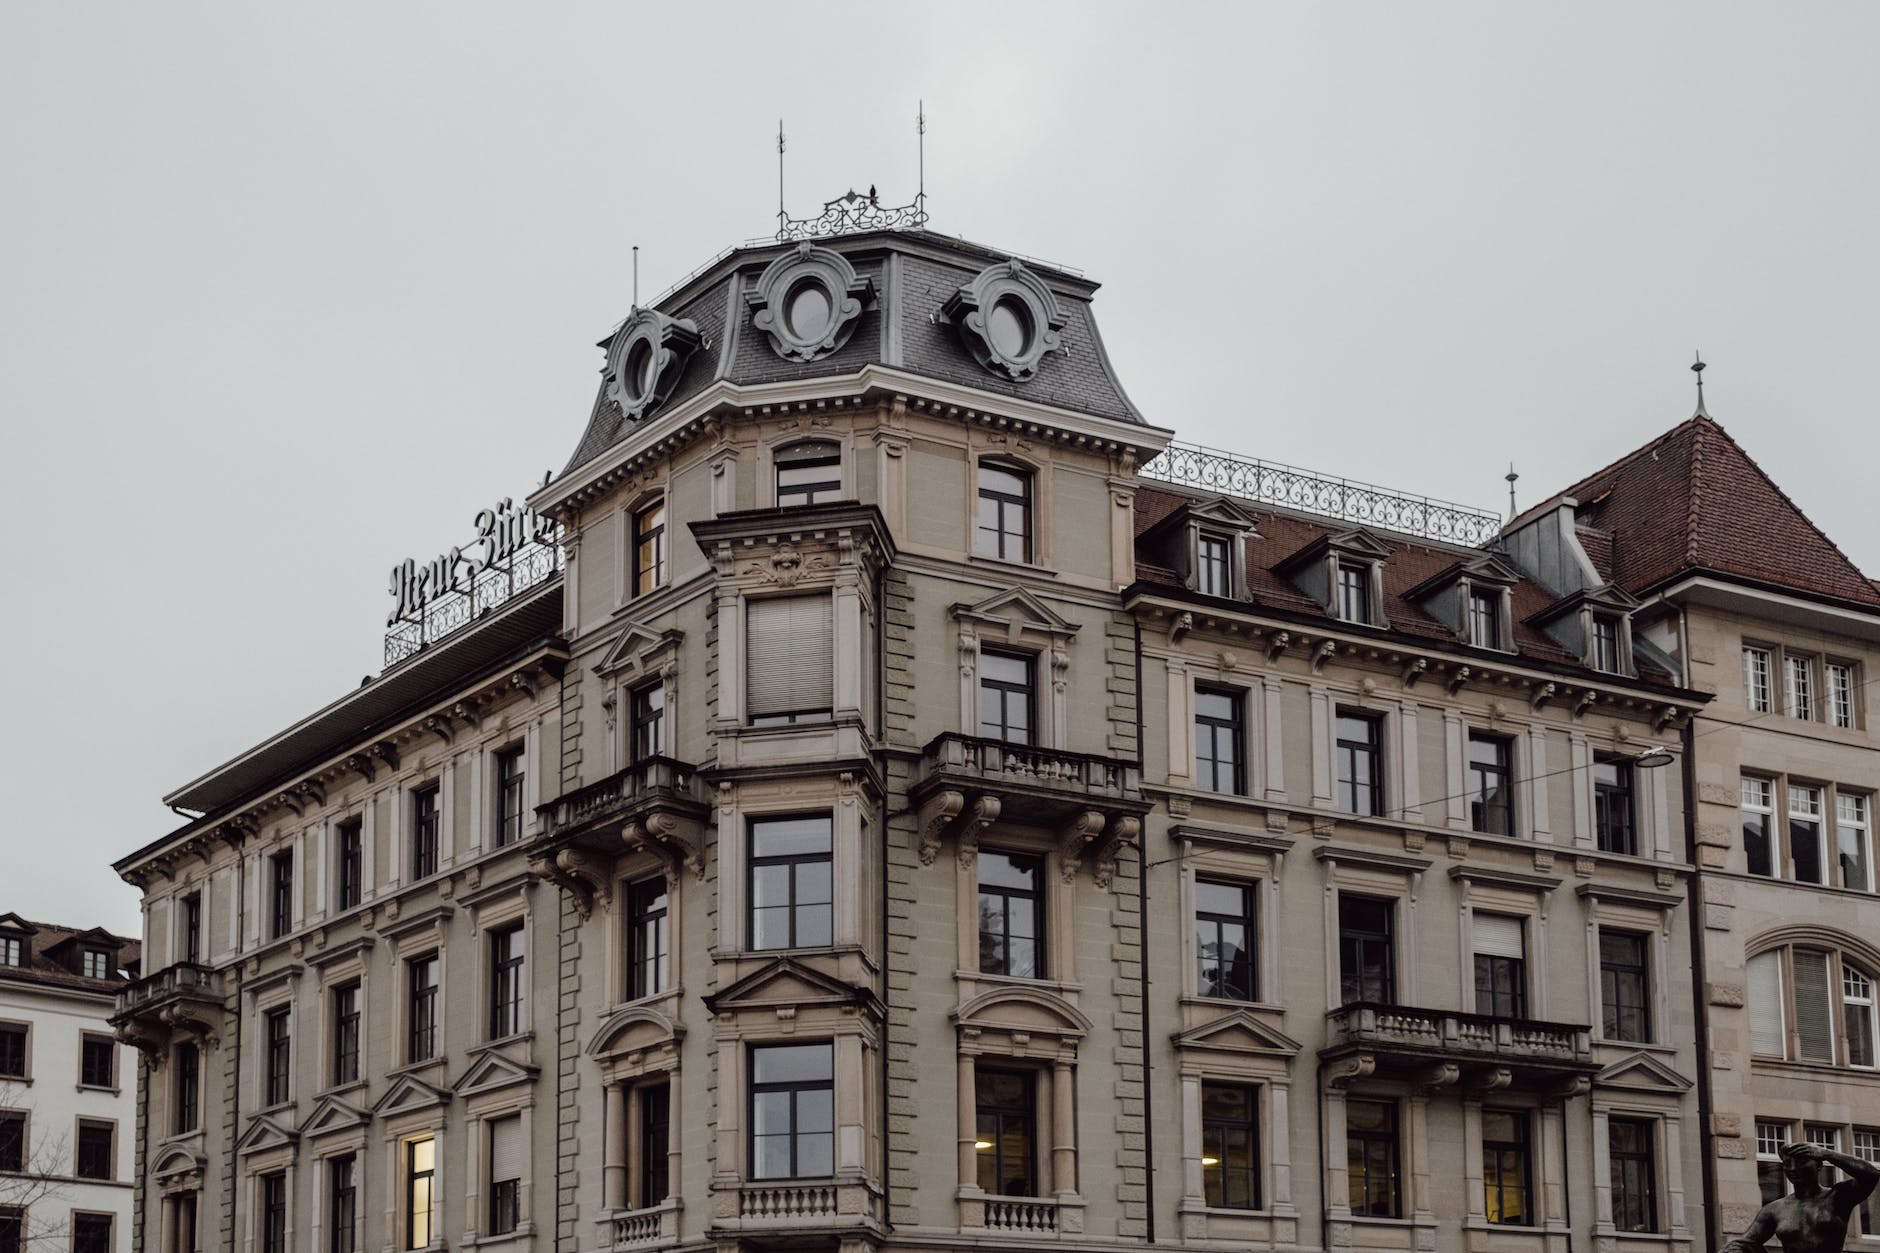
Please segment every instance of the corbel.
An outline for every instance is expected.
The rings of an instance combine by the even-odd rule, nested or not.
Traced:
[[[421,726],[439,737],[446,746],[453,744],[454,740],[454,732],[451,727],[448,717],[434,715],[423,720]]]
[[[1287,649],[1291,642],[1291,634],[1287,631],[1281,631],[1269,638],[1266,648],[1268,663],[1276,661]]]
[[[989,794],[980,794],[973,797],[967,810],[957,821],[958,861],[962,869],[973,870],[976,860],[978,840],[983,830],[997,820],[1002,810],[1002,802],[999,797]]]
[[[450,709],[450,716],[472,727],[475,731],[480,732],[482,728],[482,716],[479,710],[472,704],[468,702],[458,702]]]
[[[1416,658],[1403,668],[1400,674],[1400,683],[1405,690],[1412,689],[1425,673],[1429,664],[1427,658]]]
[[[1532,711],[1538,712],[1546,707],[1553,699],[1557,690],[1557,685],[1550,681],[1539,685],[1534,688],[1530,698],[1530,707]]]
[[[1482,1094],[1508,1088],[1512,1082],[1512,1070],[1506,1067],[1488,1067],[1472,1075],[1466,1090],[1472,1094]]]
[[[1375,1056],[1368,1054],[1357,1054],[1329,1063],[1324,1070],[1324,1083],[1327,1088],[1337,1090],[1346,1088],[1352,1082],[1369,1076],[1375,1072]]]
[[[917,819],[919,826],[918,854],[921,865],[931,865],[936,859],[943,842],[944,833],[964,809],[965,795],[958,790],[943,790],[928,797],[922,805]]]
[[[656,811],[646,816],[643,826],[646,835],[662,849],[668,858],[690,870],[696,879],[703,881],[706,873],[703,849],[701,843],[682,832],[681,821],[675,814]]]
[[[1597,702],[1599,695],[1595,689],[1587,688],[1581,691],[1576,699],[1572,713],[1575,720],[1582,719],[1589,709]]]
[[[1591,1091],[1591,1078],[1584,1075],[1572,1075],[1561,1079],[1553,1086],[1549,1094],[1558,1098],[1567,1099],[1585,1095]]]
[[[597,875],[592,872],[587,857],[576,850],[563,849],[552,855],[531,859],[528,866],[534,874],[551,882],[569,895],[578,918],[584,923],[591,915],[596,896],[602,886]]]
[[[1311,659],[1311,669],[1316,674],[1321,672],[1325,663],[1335,652],[1337,647],[1335,641],[1328,639],[1323,641],[1314,649]]]
[[[394,743],[389,740],[381,740],[373,745],[369,751],[371,756],[381,761],[392,771],[400,770],[400,756]]]
[[[1420,1094],[1429,1095],[1454,1086],[1460,1079],[1460,1066],[1453,1062],[1437,1062],[1425,1067],[1414,1080],[1414,1085]]]
[[[1677,721],[1679,717],[1679,711],[1672,705],[1666,704],[1660,706],[1655,714],[1653,723],[1654,733],[1662,734],[1666,729]]]
[[[303,799],[296,789],[280,793],[275,799],[274,803],[291,809],[296,817],[304,817],[305,809]]]
[[[1093,871],[1093,878],[1098,887],[1108,889],[1115,873],[1117,856],[1122,847],[1133,842],[1141,831],[1141,820],[1133,815],[1117,815],[1110,820],[1102,842],[1097,851]]]
[[[535,699],[537,694],[537,688],[532,674],[525,672],[519,672],[509,677],[508,684],[511,688],[521,691],[531,700]]]
[[[1447,695],[1453,698],[1468,681],[1471,674],[1471,668],[1465,665],[1458,667],[1450,673],[1447,683]]]
[[[1073,882],[1086,849],[1098,836],[1104,828],[1105,815],[1097,809],[1079,810],[1058,829],[1058,847],[1061,879],[1066,883]]]
[[[1194,627],[1193,613],[1184,611],[1173,618],[1170,624],[1167,639],[1170,646],[1178,644],[1181,640]]]

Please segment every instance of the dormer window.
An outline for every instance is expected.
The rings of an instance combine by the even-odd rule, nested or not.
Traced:
[[[1203,533],[1198,536],[1196,558],[1197,590],[1204,595],[1224,598],[1232,596],[1232,569],[1230,541],[1225,536]]]
[[[93,948],[82,949],[81,962],[81,972],[84,977],[95,979],[109,979],[112,975],[112,956],[105,950]]]
[[[1370,566],[1350,561],[1340,560],[1336,567],[1337,610],[1339,619],[1353,623],[1370,624],[1374,621],[1372,611],[1372,590],[1373,578]]]
[[[14,935],[0,935],[0,966],[18,967],[23,966],[24,942],[21,937]]]
[[[1592,615],[1590,663],[1594,669],[1609,673],[1623,673],[1623,662],[1621,647],[1621,628],[1619,618],[1613,615],[1596,613]]]
[[[1471,588],[1468,599],[1468,641],[1474,647],[1497,649],[1502,648],[1501,606],[1502,594],[1498,589]]]

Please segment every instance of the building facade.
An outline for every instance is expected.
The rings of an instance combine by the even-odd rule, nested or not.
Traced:
[[[32,922],[10,912],[0,915],[0,1250],[70,1249],[82,1253],[129,1247],[134,1180],[137,1065],[117,1041],[110,1023],[119,989],[138,972],[139,944],[98,929],[82,929]]]
[[[165,798],[202,815],[117,863],[144,892],[148,976],[123,992],[116,1022],[143,1065],[135,1248],[159,1250],[862,1248],[1178,1245],[1387,1250],[1680,1250],[1706,1238],[1702,1018],[1684,972],[1697,969],[1689,772],[1667,762],[1708,702],[1637,597],[1610,577],[1565,587],[1478,514],[1396,508],[1381,492],[1330,502],[1306,481],[1182,449],[1135,410],[1103,353],[1087,279],[927,231],[867,230],[734,250],[614,330],[596,404],[567,467],[527,501],[479,518],[479,546],[393,572],[396,629],[383,675]]]

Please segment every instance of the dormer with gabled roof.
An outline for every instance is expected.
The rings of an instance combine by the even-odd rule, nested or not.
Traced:
[[[37,928],[17,914],[8,913],[0,916],[0,966],[20,968],[29,964],[32,957],[32,938],[37,932]]]
[[[1344,623],[1372,626],[1386,626],[1382,593],[1382,567],[1391,550],[1388,545],[1361,527],[1326,533],[1272,567],[1275,573],[1291,579],[1304,593]]]
[[[1229,499],[1217,496],[1188,501],[1137,536],[1138,555],[1177,572],[1185,587],[1205,595],[1242,601],[1250,597],[1245,566],[1246,540],[1258,537],[1255,513]]]
[[[1576,653],[1587,667],[1605,673],[1629,676],[1636,672],[1633,652],[1632,615],[1641,603],[1619,586],[1604,584],[1573,592],[1528,619],[1529,623],[1544,630],[1566,649]]]
[[[1522,575],[1496,554],[1486,552],[1463,559],[1404,592],[1404,599],[1414,602],[1439,621],[1450,627],[1461,641],[1475,647],[1502,652],[1515,651],[1511,592]]]

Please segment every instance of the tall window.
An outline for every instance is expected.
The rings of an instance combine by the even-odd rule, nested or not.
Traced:
[[[1244,794],[1246,790],[1242,693],[1233,690],[1197,687],[1195,695],[1196,785],[1204,790],[1226,794]]]
[[[198,1129],[200,1116],[200,1056],[197,1044],[181,1043],[175,1046],[173,1054],[173,1093],[174,1107],[172,1125],[175,1134],[187,1134]]]
[[[497,818],[496,845],[502,847],[519,841],[523,836],[525,779],[523,750],[521,745],[496,753]]]
[[[1789,826],[1789,851],[1795,881],[1820,884],[1825,882],[1825,867],[1823,857],[1823,794],[1820,788],[1791,784],[1787,787]]]
[[[1513,778],[1512,745],[1506,738],[1472,731],[1469,736],[1469,799],[1472,830],[1506,836],[1514,834],[1512,802]]]
[[[494,1236],[515,1232],[520,1224],[520,1186],[524,1161],[521,1115],[509,1115],[488,1121],[489,1203],[488,1232]]]
[[[0,1078],[26,1078],[28,1074],[27,1067],[28,1054],[27,1045],[28,1033],[25,1025],[8,1023],[0,1025]]]
[[[833,623],[831,595],[825,594],[754,599],[746,605],[748,715],[752,726],[784,725],[828,720],[833,710]]]
[[[653,682],[633,689],[630,696],[630,740],[631,758],[635,763],[667,753],[665,730],[665,696],[663,683]]]
[[[407,960],[406,966],[407,1014],[407,1061],[413,1063],[429,1059],[436,1055],[438,1044],[438,1016],[437,1012],[439,956],[433,952]]]
[[[977,470],[978,497],[974,552],[978,554],[1016,561],[1031,561],[1031,531],[1032,479],[1029,473],[982,461]]]
[[[1771,673],[1771,653],[1766,649],[1745,646],[1743,650],[1743,667],[1745,698],[1748,708],[1753,712],[1772,712]]]
[[[981,651],[979,658],[979,736],[1022,745],[1033,743],[1035,722],[1035,660],[1031,655],[986,649]]]
[[[1037,856],[982,850],[977,855],[980,971],[987,973],[1037,979],[1042,975],[1042,909],[1043,859]]]
[[[262,1232],[262,1253],[287,1253],[287,1194],[285,1172],[274,1172],[262,1176],[259,1181],[261,1194],[260,1213]]]
[[[1535,1225],[1530,1206],[1529,1166],[1529,1118],[1525,1111],[1484,1109],[1482,1113],[1483,1139],[1482,1148],[1485,1191],[1485,1215],[1489,1223],[1523,1226]]]
[[[658,1204],[666,1199],[670,1191],[669,1168],[670,1138],[670,1092],[668,1082],[640,1086],[637,1092],[640,1109],[640,1130],[638,1179],[640,1207]]]
[[[1468,636],[1470,644],[1477,647],[1495,649],[1501,649],[1501,596],[1500,592],[1471,588],[1468,600]]]
[[[1221,1208],[1260,1209],[1259,1130],[1259,1091],[1253,1086],[1203,1083],[1201,1093],[1203,1187],[1207,1206]]]
[[[752,820],[750,828],[751,949],[758,950],[828,946],[832,941],[833,908],[831,820],[827,815]]]
[[[0,966],[19,967],[23,964],[23,943],[19,936],[0,935]]]
[[[1593,769],[1595,826],[1598,848],[1603,851],[1631,855],[1638,853],[1634,814],[1634,766],[1628,761],[1602,758],[1595,761]]]
[[[1834,1008],[1832,1002],[1831,956],[1826,950],[1796,949],[1791,952],[1791,973],[1794,1002],[1796,1045],[1798,1060],[1832,1063],[1835,1059]]]
[[[751,1174],[755,1179],[820,1178],[833,1174],[833,1045],[826,1043],[754,1046],[751,1050]]]
[[[1752,956],[1746,964],[1747,982],[1746,1007],[1750,1022],[1752,1049],[1755,1054],[1785,1057],[1787,1050],[1785,981],[1781,951],[1771,951]]]
[[[1619,617],[1603,614],[1593,614],[1592,619],[1592,644],[1590,661],[1593,668],[1605,673],[1622,673],[1624,668],[1621,646],[1621,626]]]
[[[1870,804],[1868,795],[1836,792],[1837,827],[1837,858],[1842,886],[1861,891],[1873,891]]]
[[[428,877],[436,873],[439,861],[440,825],[440,788],[434,784],[411,792],[412,806],[411,872],[414,880]]]
[[[1345,1004],[1360,1003],[1395,1004],[1393,901],[1340,893],[1339,903],[1341,1002]]]
[[[436,1156],[435,1139],[425,1138],[408,1142],[405,1146],[405,1250],[426,1249],[432,1242]]]
[[[833,441],[803,441],[777,451],[774,458],[776,470],[776,503],[779,507],[802,506],[839,500],[842,493],[840,445]]]
[[[1852,728],[1855,724],[1854,700],[1857,686],[1855,682],[1853,668],[1846,663],[1827,663],[1824,667],[1827,687],[1829,720],[1835,727]]]
[[[1350,562],[1339,562],[1336,566],[1336,578],[1338,613],[1342,620],[1353,623],[1368,624],[1372,622],[1372,572],[1369,566]]]
[[[975,1068],[977,1184],[990,1195],[1037,1196],[1036,1157],[1036,1099],[1034,1071]]]
[[[103,1213],[73,1213],[72,1218],[72,1243],[73,1253],[111,1253],[114,1220],[112,1215]]]
[[[1394,1101],[1346,1100],[1348,1205],[1355,1216],[1394,1218],[1400,1216],[1400,1168],[1396,1105]]]
[[[664,585],[667,574],[667,518],[665,502],[661,500],[636,512],[632,519],[632,539],[634,558],[632,581],[632,595],[644,595]]]
[[[1874,980],[1869,975],[1842,959],[1841,965],[1842,997],[1849,1066],[1873,1067],[1880,1063],[1876,1056],[1876,1010]]]
[[[332,1044],[331,1067],[332,1083],[337,1086],[354,1082],[359,1078],[361,994],[360,984],[354,981],[333,989],[330,995],[332,1022]]]
[[[25,1209],[11,1205],[0,1205],[0,1253],[22,1253],[25,1248],[24,1238],[25,1226]],[[193,1253],[193,1245],[188,1246],[189,1253]]]
[[[1199,966],[1197,987],[1200,995],[1244,1001],[1257,1000],[1255,886],[1250,883],[1197,879],[1195,885],[1196,941]]]
[[[1197,590],[1205,595],[1224,598],[1231,595],[1231,562],[1229,541],[1223,537],[1211,535],[1201,535],[1197,544]]]
[[[1382,720],[1380,716],[1340,710],[1336,718],[1336,759],[1339,805],[1346,813],[1375,816],[1384,814],[1384,799],[1382,761]]]
[[[1852,1155],[1880,1168],[1880,1130],[1855,1128],[1852,1134]],[[1861,1206],[1861,1233],[1869,1238],[1880,1237],[1880,1195],[1870,1194]]]
[[[1816,717],[1813,683],[1813,672],[1812,659],[1804,656],[1784,656],[1785,691],[1788,715],[1799,719],[1810,720]]]
[[[1757,1171],[1762,1202],[1766,1204],[1782,1198],[1788,1191],[1787,1181],[1779,1156],[1780,1147],[1789,1142],[1790,1127],[1783,1123],[1758,1120],[1755,1125]]]
[[[264,1104],[268,1106],[283,1104],[291,1099],[291,1011],[285,1007],[267,1011],[264,1020]]]
[[[116,1042],[113,1037],[87,1034],[81,1038],[81,1086],[107,1088],[115,1087],[116,1057]]]
[[[1524,923],[1520,917],[1475,912],[1472,922],[1476,1012],[1500,1018],[1525,1018],[1527,1014]]]
[[[26,1147],[26,1115],[15,1112],[0,1112],[0,1171],[21,1172],[25,1171]]]
[[[1773,839],[1773,784],[1768,780],[1743,777],[1740,781],[1742,830],[1747,872],[1752,875],[1769,876],[1774,875]]]
[[[182,961],[189,963],[200,963],[202,954],[202,898],[200,892],[195,892],[182,897],[180,924]]]
[[[1638,933],[1600,928],[1599,940],[1602,1014],[1601,1034],[1606,1039],[1649,1043],[1651,1036],[1650,989],[1646,936]]]
[[[289,851],[275,853],[270,859],[270,938],[278,938],[285,935],[292,928],[293,854]]]
[[[638,999],[659,994],[668,987],[668,903],[666,882],[662,874],[628,885],[628,939],[629,999]]]
[[[356,1158],[351,1153],[329,1159],[327,1163],[328,1181],[328,1199],[329,1253],[356,1253],[357,1227],[357,1197]]]
[[[489,938],[490,974],[490,1000],[489,1033],[493,1040],[519,1033],[524,1027],[526,941],[524,924],[519,922],[503,929],[492,931]]]
[[[355,818],[341,822],[336,829],[337,851],[337,909],[344,911],[360,905],[363,895],[363,824],[361,819]]]

